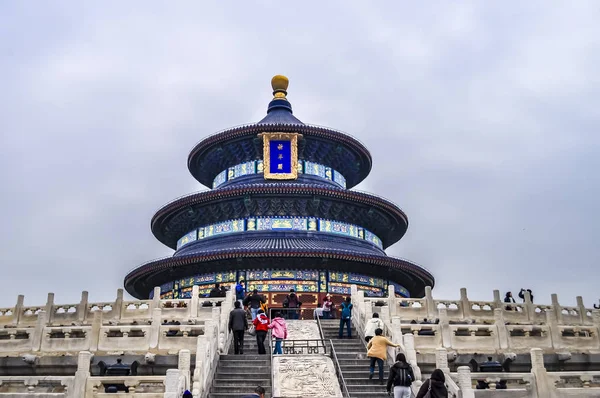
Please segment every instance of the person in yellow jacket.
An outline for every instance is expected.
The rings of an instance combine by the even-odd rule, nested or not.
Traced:
[[[387,346],[399,347],[399,344],[395,344],[382,335],[384,331],[380,328],[375,330],[375,336],[368,343],[367,348],[368,350],[367,355],[370,360],[370,372],[369,379],[374,378],[375,362],[377,362],[379,370],[379,378],[380,384],[383,384],[383,377],[384,373],[383,366],[384,362],[387,358]]]

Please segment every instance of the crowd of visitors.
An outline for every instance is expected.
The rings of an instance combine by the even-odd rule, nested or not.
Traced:
[[[504,308],[508,311],[516,310],[519,308],[516,306],[514,306],[510,304],[515,304],[516,302],[512,294],[510,291],[505,294],[504,302],[507,303],[506,307]],[[522,288],[519,293],[518,295],[520,299],[522,299],[523,303],[527,302],[526,301],[526,292],[528,292],[532,303],[533,303],[533,299],[534,297],[531,289],[526,289]]]

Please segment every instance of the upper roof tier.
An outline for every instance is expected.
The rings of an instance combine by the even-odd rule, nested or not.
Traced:
[[[343,175],[346,181],[346,188],[351,188],[361,182],[370,172],[372,165],[372,158],[365,146],[356,139],[342,132],[323,127],[305,124],[293,115],[291,103],[286,99],[288,82],[286,77],[279,75],[272,78],[273,99],[269,104],[266,116],[259,122],[228,129],[207,137],[196,145],[188,156],[188,170],[201,184],[213,189],[213,182],[218,174],[231,167],[246,162],[263,159],[263,141],[257,135],[264,132],[274,132],[299,133],[303,135],[298,144],[298,158],[303,160],[328,166]]]

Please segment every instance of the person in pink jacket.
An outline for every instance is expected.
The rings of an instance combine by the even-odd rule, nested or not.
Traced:
[[[272,329],[272,335],[276,340],[274,349],[273,354],[282,354],[282,341],[287,338],[288,333],[287,331],[287,327],[286,323],[281,314],[282,313],[277,313],[272,321],[272,323],[268,325],[268,329]]]

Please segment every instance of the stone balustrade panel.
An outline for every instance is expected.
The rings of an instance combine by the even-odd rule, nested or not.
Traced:
[[[85,398],[98,397],[124,397],[163,398],[165,391],[165,382],[166,376],[115,376],[87,377]],[[111,385],[125,385],[129,390],[129,394],[121,393],[117,394],[113,393],[105,393],[105,388]]]
[[[141,300],[137,301],[123,301],[120,319],[122,321],[128,320],[132,320],[141,321],[150,319],[152,315],[152,300]]]
[[[433,351],[442,346],[442,337],[440,325],[430,324],[401,324],[401,334],[404,335],[408,333],[412,334],[414,337],[415,346],[420,350],[428,351],[429,350]]]
[[[497,307],[496,303],[488,301],[469,301],[469,314],[465,314],[465,318],[475,319],[482,322],[485,321],[492,321],[494,318],[494,311]],[[453,321],[455,319],[450,319]]]
[[[41,346],[41,351],[46,352],[73,352],[86,351],[90,349],[92,330],[91,326],[78,326],[74,327],[45,327],[43,330],[43,334]]]
[[[526,353],[533,347],[541,348],[545,351],[552,349],[553,345],[551,334],[548,326],[520,325],[505,325],[508,333],[509,348],[514,351]]]
[[[79,304],[67,304],[65,305],[53,305],[50,311],[52,311],[50,324],[58,326],[64,326],[79,322],[79,315],[78,310]]]
[[[0,352],[7,353],[11,353],[28,352],[32,351],[32,339],[34,331],[34,328],[8,328],[0,330]]]
[[[87,312],[85,318],[89,320],[93,319],[95,313],[99,311],[102,313],[102,319],[107,320],[117,319],[116,315],[117,313],[116,306],[114,302],[100,302],[98,303],[91,303],[87,305]]]
[[[398,298],[397,301],[398,308],[397,309],[397,316],[399,316],[402,321],[422,320],[428,317],[425,299],[414,299]]]
[[[68,390],[72,388],[74,376],[0,376],[0,397],[5,396],[25,396],[56,397],[67,397]]]
[[[596,350],[600,349],[600,342],[598,336],[598,328],[591,326],[572,326],[558,325],[557,327],[559,335],[553,345],[555,349],[564,349],[574,351],[579,351]]]
[[[436,308],[436,310],[445,309],[447,310],[447,314],[449,319],[464,319],[464,312],[463,307],[461,301],[453,300],[434,300],[434,304]]]
[[[118,351],[131,352],[139,352],[148,350],[150,346],[150,338],[151,326],[116,326],[114,327],[102,327],[100,332],[98,344],[98,350],[108,352]]]
[[[23,307],[21,313],[19,320],[18,326],[23,327],[28,327],[35,326],[38,318],[39,313],[44,310],[44,307],[35,307]]]
[[[496,352],[499,348],[496,327],[495,325],[449,325],[451,338],[451,347],[454,349],[465,352],[477,352],[481,353],[488,352]],[[419,349],[421,348],[417,345],[416,345]]]
[[[176,353],[183,349],[194,351],[196,350],[198,336],[203,336],[205,332],[205,325],[183,325],[179,326],[165,325],[161,325],[160,327],[158,347],[159,350],[165,350],[171,353]]]

